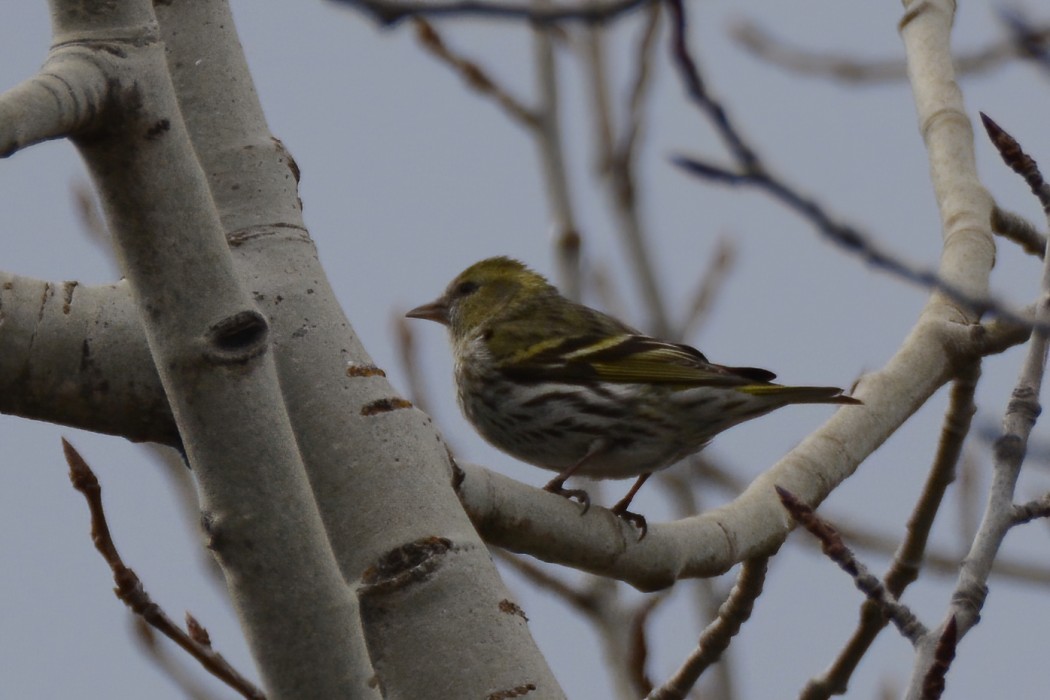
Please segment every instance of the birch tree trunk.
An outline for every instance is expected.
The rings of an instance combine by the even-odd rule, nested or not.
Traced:
[[[71,138],[81,152],[97,187],[126,281],[98,288],[53,284],[3,273],[5,322],[0,340],[5,411],[180,447],[196,479],[207,544],[220,563],[249,644],[272,698],[366,698],[472,697],[529,688],[534,698],[562,696],[456,496],[450,458],[427,417],[395,393],[359,342],[333,296],[301,218],[297,168],[291,156],[267,129],[225,2],[157,4],[139,0],[116,3],[53,0],[53,47],[42,72],[0,96],[0,151],[9,154],[46,139]]]

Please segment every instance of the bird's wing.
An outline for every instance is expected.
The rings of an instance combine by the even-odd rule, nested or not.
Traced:
[[[671,343],[638,334],[622,334],[609,336],[572,336],[553,343],[533,347],[533,351],[516,357],[502,368],[507,375],[522,381],[602,381],[618,383],[652,383],[688,386],[740,386],[768,382],[776,377],[773,373],[757,368],[731,368],[710,363],[702,353],[688,345]]]

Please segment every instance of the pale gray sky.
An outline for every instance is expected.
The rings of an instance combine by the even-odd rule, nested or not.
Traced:
[[[402,388],[391,324],[395,314],[434,297],[466,264],[493,254],[510,254],[553,274],[549,219],[532,142],[493,105],[472,93],[417,46],[409,25],[382,32],[357,13],[328,2],[235,1],[235,16],[272,131],[289,147],[301,169],[305,217],[335,289],[370,353]],[[181,693],[137,652],[129,634],[128,614],[111,593],[111,575],[90,544],[86,506],[69,485],[58,439],[67,435],[99,473],[116,543],[156,601],[176,618],[189,609],[210,631],[217,649],[253,675],[234,617],[201,569],[195,531],[182,522],[164,476],[143,449],[123,441],[0,415],[0,601],[0,696],[16,698],[180,698]],[[768,367],[788,383],[843,385],[882,365],[899,346],[927,296],[820,241],[806,223],[754,194],[712,187],[681,174],[666,159],[676,152],[722,157],[709,128],[686,102],[661,45],[644,149],[642,205],[669,305],[681,313],[718,236],[730,235],[740,255],[711,322],[693,342],[717,362]],[[775,169],[892,249],[933,268],[939,251],[939,225],[908,85],[850,87],[787,74],[745,54],[726,37],[731,20],[750,17],[797,46],[874,58],[902,57],[898,3],[756,2],[691,3],[694,49],[712,86]],[[845,574],[811,551],[789,546],[773,563],[765,592],[733,650],[744,698],[789,697],[827,665],[853,627],[860,598]],[[114,274],[105,254],[86,240],[74,219],[70,186],[87,178],[72,146],[61,141],[37,146],[0,163],[4,270],[53,280],[108,281]],[[994,578],[982,623],[964,640],[948,682],[948,697],[1029,696],[1048,687],[1036,642],[1025,646],[1015,633],[1049,611],[1045,590]],[[944,391],[830,498],[822,512],[899,536],[935,449]],[[591,139],[584,88],[574,68],[562,80],[568,154],[587,263],[609,266],[629,303],[628,322],[645,326],[621,247],[592,177]],[[599,647],[586,627],[561,605],[509,575],[534,632],[570,698],[607,698]],[[986,110],[1042,162],[1050,162],[1043,121],[1049,108],[1045,73],[1015,65],[963,81],[968,111]],[[459,415],[452,396],[450,355],[440,327],[417,324],[438,421],[463,456],[539,486],[549,477],[485,446]],[[710,452],[748,478],[765,469],[829,415],[827,407],[796,407],[735,429],[715,440]],[[473,21],[444,25],[450,42],[480,62],[518,95],[533,95],[529,33],[522,27]],[[50,42],[46,5],[41,2],[9,6],[0,27],[0,90],[12,86],[38,68]],[[686,611],[684,586],[653,620],[654,678],[664,678],[689,650],[701,627]],[[851,697],[873,698],[882,682],[903,686],[912,664],[909,645],[890,630],[882,635],[852,684]],[[1036,203],[978,135],[981,176],[1001,204],[1041,222]],[[1006,245],[993,278],[996,290],[1021,306],[1034,299],[1040,266]],[[1017,351],[987,361],[978,397],[979,415],[999,420],[1020,364]],[[1001,36],[990,3],[968,3],[957,18],[956,47],[976,47]],[[942,617],[951,580],[933,575],[909,589],[905,600],[931,625]],[[1008,555],[1045,562],[1046,529],[1036,524],[1009,536]],[[946,508],[933,534],[939,550],[959,550],[957,509]],[[639,22],[633,20],[615,33],[620,92]],[[663,519],[658,489],[649,489],[635,503],[654,522]],[[1047,489],[1046,473],[1035,467],[1022,482],[1021,495],[1031,498]],[[615,482],[602,495],[610,503],[628,483]],[[865,553],[865,560],[880,573],[886,560]],[[974,451],[987,476],[988,453]]]

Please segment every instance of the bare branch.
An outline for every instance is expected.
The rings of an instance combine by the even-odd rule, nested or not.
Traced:
[[[1050,585],[1050,567],[1020,556],[1012,557],[1003,557],[997,560],[993,572],[993,576],[1043,587]],[[838,528],[841,534],[845,538],[858,550],[888,555],[892,555],[900,548],[900,537],[869,529],[842,524]],[[923,568],[930,574],[955,577],[958,572],[959,563],[966,553],[948,547],[927,549],[923,557]],[[843,524],[849,517],[844,515],[834,520]]]
[[[110,247],[110,236],[96,197],[93,191],[86,182],[78,180],[71,186],[77,218],[84,232],[91,241],[106,251],[108,258],[112,261],[113,255]]]
[[[652,62],[661,12],[658,2],[649,8],[642,35],[637,47],[636,72],[631,84],[626,111],[626,122],[624,130],[619,139],[614,156],[618,161],[631,162],[634,156],[634,152],[642,127],[645,99],[651,87],[653,70]]]
[[[981,525],[963,562],[945,621],[920,644],[908,697],[916,698],[925,692],[932,667],[944,662],[939,655],[945,631],[950,624],[960,640],[978,621],[988,592],[987,581],[1003,540],[1010,528],[1017,524],[1014,495],[1031,430],[1041,409],[1038,400],[1043,380],[1049,343],[1046,331],[1040,325],[1033,332],[1025,358],[1003,420],[1003,432],[994,447],[993,480]],[[1023,152],[1018,142],[982,113],[984,125],[1007,165],[1024,178],[1050,215],[1050,192],[1033,159]],[[1037,318],[1042,321],[1050,320],[1050,257],[1044,259],[1040,298],[1037,304]]]
[[[764,168],[758,155],[746,141],[741,133],[730,119],[725,108],[708,90],[689,50],[686,35],[687,22],[683,0],[667,0],[670,12],[672,32],[671,39],[671,51],[688,96],[697,107],[710,121],[742,170],[749,173],[763,172]]]
[[[200,537],[200,503],[191,472],[184,456],[177,450],[162,445],[148,444],[143,445],[154,459],[157,466],[167,479],[171,491],[175,498],[182,517],[182,521],[189,531],[189,537],[194,538]],[[221,567],[214,556],[207,550],[202,548],[198,559],[224,601],[229,602],[229,594]]]
[[[899,599],[907,586],[918,578],[919,569],[924,559],[930,531],[947,489],[953,480],[963,445],[976,409],[974,401],[979,365],[975,363],[953,383],[948,409],[944,417],[938,449],[920,497],[908,521],[906,538],[897,549],[889,569],[882,580],[889,594]],[[811,679],[801,693],[801,700],[815,700],[827,698],[834,693],[845,693],[852,674],[878,634],[888,624],[882,608],[877,602],[869,600],[862,605],[859,623],[847,643],[828,669],[818,677]],[[953,558],[949,561],[952,571],[956,570],[957,560]]]
[[[750,617],[755,601],[762,591],[768,564],[768,556],[743,562],[738,579],[725,602],[719,610],[718,616],[701,634],[697,646],[676,672],[662,685],[649,693],[646,700],[683,700],[707,667],[716,662],[743,624]]]
[[[735,495],[743,489],[743,480],[733,478],[727,470],[714,464],[711,457],[700,453],[688,459],[689,469],[664,470],[655,475],[656,483],[664,488],[677,516],[681,519],[702,511],[702,505],[697,496],[705,490],[697,486],[698,482],[704,481],[709,483],[725,475],[727,483],[733,484],[729,490]],[[711,620],[717,618],[719,609],[726,597],[725,591],[719,586],[714,578],[703,578],[690,582],[683,582],[678,586],[688,585],[693,594],[692,599],[698,620]],[[707,686],[704,690],[704,697],[713,700],[729,700],[735,697],[735,687],[732,658],[727,647],[722,653],[716,665],[710,669]]]
[[[646,671],[646,666],[648,658],[648,640],[646,632],[646,626],[652,614],[661,602],[666,600],[668,596],[664,594],[656,594],[648,598],[641,603],[631,619],[628,638],[630,645],[627,666],[635,685],[644,693],[652,692],[653,684]]]
[[[938,641],[934,653],[934,661],[923,681],[922,700],[937,700],[942,696],[945,685],[945,677],[955,656],[956,647],[958,639],[955,619],[953,616],[945,626],[944,630]]]
[[[959,541],[963,547],[968,547],[979,527],[981,511],[981,496],[979,492],[980,484],[979,466],[976,459],[970,454],[964,453],[961,458],[957,470],[957,500]]]
[[[735,264],[736,250],[730,238],[723,236],[719,239],[716,249],[709,259],[707,268],[700,278],[700,282],[681,325],[680,338],[688,339],[698,332],[708,318],[718,294],[727,280]]]
[[[998,8],[998,16],[1010,32],[1013,45],[1020,56],[1034,62],[1045,70],[1050,69],[1050,28],[1033,25],[1019,7],[1009,7],[1003,6]]]
[[[1026,523],[1032,520],[1050,517],[1050,493],[1041,498],[1027,503],[1015,506],[1014,513],[1014,524],[1017,525]]]
[[[980,116],[990,138],[999,151],[1006,165],[1023,178],[1039,201],[1045,212],[1050,214],[1050,186],[1045,181],[1034,159],[1022,150],[1019,143],[990,118],[982,112]]]
[[[449,48],[434,26],[421,17],[413,17],[417,39],[424,48],[459,74],[462,80],[475,91],[496,101],[514,121],[534,130],[539,124],[539,117],[535,111],[525,106],[524,103],[498,84],[488,73],[475,62],[460,55]]]
[[[767,192],[811,222],[827,239],[849,252],[859,256],[870,265],[924,288],[935,289],[969,309],[976,315],[990,314],[1006,321],[1031,328],[1039,322],[1011,308],[1004,302],[992,296],[977,297],[942,278],[934,271],[911,263],[881,248],[870,237],[851,225],[835,219],[816,200],[805,195],[784,181],[764,171],[748,172],[737,172],[693,158],[677,156],[672,161],[684,170],[699,177],[734,186],[753,186]]]
[[[666,306],[652,259],[648,236],[639,210],[635,174],[634,152],[643,127],[643,98],[648,89],[651,74],[649,57],[652,53],[659,15],[655,8],[649,17],[638,46],[638,70],[631,84],[623,134],[613,135],[613,119],[610,112],[605,81],[604,55],[601,50],[601,41],[593,38],[588,55],[591,80],[595,84],[592,105],[599,128],[598,146],[602,149],[597,158],[606,188],[607,197],[614,212],[619,234],[627,250],[627,258],[639,287],[647,318],[647,329],[655,335],[670,336],[674,334],[669,321]]]
[[[421,364],[418,354],[415,339],[415,333],[402,312],[397,312],[393,320],[397,337],[396,345],[401,368],[407,382],[406,393],[412,403],[425,413],[432,416],[429,392],[426,387],[423,376],[419,370]]]
[[[671,160],[690,174],[724,184],[755,187],[769,194],[810,221],[821,234],[840,247],[860,257],[869,264],[923,287],[937,290],[964,306],[976,317],[987,312],[1016,323],[1031,325],[1033,321],[1020,315],[998,300],[989,296],[977,296],[944,279],[932,270],[922,268],[884,250],[853,226],[836,220],[815,200],[768,171],[755,150],[734,125],[723,105],[709,93],[690,52],[685,37],[686,18],[681,0],[669,0],[672,18],[672,50],[689,98],[714,126],[729,149],[736,165],[732,168],[713,164],[704,160],[678,155]]]
[[[1031,223],[1019,215],[1002,209],[997,206],[993,209],[992,222],[992,228],[993,232],[1020,245],[1025,252],[1043,258],[1047,243],[1047,238],[1035,229]]]
[[[558,87],[557,60],[554,44],[553,27],[541,26],[533,30],[533,48],[539,97],[539,105],[536,111],[537,119],[532,132],[538,146],[543,179],[554,228],[553,235],[560,284],[567,297],[579,301],[582,293],[580,263],[581,236],[577,224],[571,196],[561,126],[561,111]],[[536,6],[545,6],[540,1]]]
[[[539,566],[521,556],[498,547],[490,547],[492,554],[540,589],[548,591],[587,617],[592,617],[597,607],[593,591],[589,589],[575,586],[548,572]]]
[[[540,25],[546,25],[569,21],[574,21],[588,24],[605,23],[647,4],[654,0],[612,0],[606,3],[572,7],[538,6],[532,3],[498,3],[481,0],[451,0],[447,2],[433,2],[425,0],[335,0],[340,3],[358,8],[373,16],[381,25],[393,25],[408,17],[460,17],[471,16],[502,20],[525,21]]]
[[[601,27],[591,26],[583,30],[583,39],[582,60],[588,76],[585,82],[590,92],[590,110],[593,121],[594,148],[596,155],[594,164],[595,170],[600,176],[605,176],[610,166],[610,159],[614,151],[614,135],[615,125],[610,103],[607,64],[605,50],[605,33]]]
[[[215,700],[215,696],[199,684],[190,674],[184,664],[180,662],[185,658],[181,655],[177,658],[163,645],[159,643],[157,637],[149,623],[139,616],[131,616],[134,638],[145,656],[153,662],[176,685],[186,698],[190,700]]]
[[[744,48],[756,57],[798,74],[826,78],[852,84],[872,84],[903,81],[908,75],[905,61],[896,59],[868,60],[827,52],[816,52],[790,44],[777,38],[757,23],[746,21],[731,27],[731,36]],[[984,73],[1000,67],[1010,61],[1031,56],[1031,51],[1014,36],[954,57],[956,69],[959,75]],[[1032,27],[1029,36],[1031,47],[1042,47],[1043,52],[1050,41],[1050,26]]]
[[[210,673],[231,687],[244,697],[259,700],[266,699],[264,693],[237,671],[217,652],[208,644],[203,644],[191,633],[187,633],[178,627],[149,596],[136,574],[123,563],[110,534],[101,499],[101,488],[95,475],[86,462],[70,443],[63,438],[62,445],[66,460],[70,468],[70,479],[75,489],[85,496],[91,515],[91,536],[95,546],[113,571],[117,597],[135,613],[190,654]]]
[[[952,385],[948,408],[945,414],[937,450],[922,492],[907,523],[907,535],[895,555],[892,563],[884,578],[887,588],[893,596],[900,597],[909,584],[918,578],[919,568],[926,551],[930,533],[948,487],[955,478],[957,465],[976,410],[974,399],[978,379],[980,375],[980,366],[975,363],[962,372]]]
[[[786,489],[776,488],[781,501],[793,519],[821,542],[823,552],[853,578],[856,586],[873,602],[877,604],[885,615],[895,624],[902,635],[914,643],[927,632],[925,627],[910,610],[888,591],[884,585],[860,562],[845,544],[839,534],[830,523],[816,515],[812,508],[805,504]]]

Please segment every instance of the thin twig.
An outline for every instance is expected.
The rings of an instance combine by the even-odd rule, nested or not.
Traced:
[[[967,547],[975,535],[979,526],[981,510],[980,499],[980,480],[979,465],[970,453],[964,453],[959,462],[956,493],[957,492],[958,530],[961,546]]]
[[[596,3],[583,6],[561,7],[556,6],[538,7],[533,3],[489,2],[482,0],[451,0],[447,2],[436,2],[432,0],[334,0],[343,4],[356,7],[371,15],[380,23],[387,26],[396,24],[407,17],[462,17],[469,16],[508,20],[525,20],[537,25],[546,25],[572,21],[593,24],[606,23],[655,0],[612,0],[606,3]]]
[[[1050,186],[1044,180],[1035,160],[1022,150],[1018,142],[983,112],[979,115],[992,141],[999,151],[1004,161],[1012,170],[1023,178],[1037,198],[1045,213],[1050,212]]]
[[[653,684],[646,670],[649,653],[648,637],[646,631],[646,625],[659,604],[667,599],[667,595],[653,595],[644,600],[639,606],[631,620],[628,638],[629,644],[629,651],[627,661],[627,666],[635,686],[643,693],[651,692]]]
[[[908,585],[916,580],[924,558],[932,525],[943,501],[946,490],[953,480],[962,449],[975,411],[974,397],[980,367],[974,362],[953,384],[937,450],[921,495],[907,524],[907,535],[896,551],[888,571],[882,579],[889,594],[899,599]],[[880,605],[873,601],[865,601],[861,608],[860,620],[851,637],[827,670],[809,681],[800,695],[801,700],[823,700],[834,694],[845,693],[851,677],[878,634],[888,623]],[[957,562],[953,557],[950,561],[953,572],[957,567]]]
[[[594,615],[597,605],[595,596],[590,589],[575,586],[547,572],[543,568],[520,556],[497,547],[490,547],[493,556],[512,568],[538,588],[548,591],[568,604],[586,617],[590,617]]]
[[[192,473],[182,455],[174,448],[154,443],[147,443],[142,446],[154,460],[157,466],[168,480],[171,491],[174,495],[184,523],[191,538],[198,538],[200,534],[200,504]],[[201,548],[199,556],[200,563],[214,585],[217,593],[229,604],[229,592],[225,584],[225,577],[217,560],[207,548]]]
[[[953,616],[945,626],[934,652],[934,662],[930,667],[923,681],[922,700],[937,700],[942,696],[945,686],[946,675],[955,656],[958,639],[956,622]]]
[[[931,668],[941,662],[936,655],[948,624],[955,626],[957,638],[961,639],[978,621],[988,593],[987,582],[1005,536],[1015,524],[1016,507],[1013,501],[1029,435],[1041,409],[1038,400],[1044,376],[1049,342],[1042,323],[1034,329],[1020,373],[1004,416],[1002,436],[995,442],[992,484],[981,524],[961,567],[945,621],[922,641],[909,688],[909,698],[922,697]],[[1050,218],[1050,191],[1033,159],[1024,152],[1017,141],[986,116],[981,114],[986,130],[1008,166],[1024,178]],[[1044,259],[1040,297],[1036,307],[1036,317],[1043,322],[1050,320],[1050,255]]]
[[[619,234],[628,251],[627,258],[639,287],[647,318],[646,329],[658,336],[669,336],[673,333],[654,265],[646,232],[639,210],[635,174],[634,152],[644,124],[642,107],[651,73],[648,56],[652,51],[657,16],[651,14],[639,45],[639,72],[632,82],[624,133],[609,140],[600,140],[599,145],[610,150],[603,151],[596,160],[600,164],[608,199],[614,211]],[[613,118],[608,113],[608,103],[598,101],[608,90],[604,87],[596,87],[592,107],[604,112],[596,115],[596,121],[606,120],[612,129]],[[590,55],[592,80],[605,80],[601,53],[592,51]]]
[[[659,4],[653,4],[649,9],[636,52],[637,57],[633,64],[637,70],[632,81],[627,102],[625,127],[615,148],[614,158],[626,162],[632,161],[643,123],[645,99],[652,85],[653,57],[661,13]]]
[[[483,69],[475,62],[460,55],[450,49],[435,27],[421,17],[413,17],[417,39],[424,48],[455,71],[467,85],[479,93],[495,100],[514,121],[531,129],[537,128],[539,124],[539,116],[519,99],[511,95],[509,91],[501,86]]]
[[[1008,321],[1032,327],[1036,322],[1021,315],[993,297],[976,298],[944,280],[934,271],[916,266],[882,249],[870,238],[854,227],[836,220],[815,200],[771,173],[729,118],[724,106],[710,94],[691,55],[686,38],[686,19],[682,0],[668,0],[672,18],[672,52],[688,95],[697,108],[707,117],[728,147],[736,164],[736,168],[729,168],[696,158],[678,155],[671,159],[675,164],[693,175],[732,186],[751,186],[765,191],[810,221],[822,235],[845,250],[859,256],[869,264],[923,287],[937,290],[979,315],[988,313]],[[1050,325],[1044,325],[1043,330],[1050,330]]]
[[[674,508],[674,517],[679,520],[701,512],[703,507],[697,495],[704,490],[697,487],[696,481],[711,480],[711,474],[728,473],[725,469],[715,466],[710,457],[695,455],[690,460],[691,470],[663,470],[656,475],[657,484],[663,487]],[[679,582],[696,593],[692,597],[698,621],[716,620],[721,603],[727,595],[720,591],[714,578],[702,578],[697,580]],[[733,670],[733,656],[726,647],[710,672],[703,697],[708,700],[728,700],[735,697],[735,684]],[[735,496],[742,490],[742,483],[734,482],[738,485],[731,490]]]
[[[590,111],[593,119],[594,151],[596,155],[594,162],[595,172],[601,177],[607,176],[610,165],[610,160],[614,151],[614,135],[615,131],[614,118],[610,104],[607,64],[605,56],[605,30],[599,26],[591,26],[584,29],[582,57],[588,77],[585,81],[589,89]]]
[[[168,650],[165,645],[159,644],[157,637],[149,623],[138,616],[132,616],[133,635],[144,655],[155,663],[189,700],[215,700],[215,696],[199,684],[195,680],[181,662],[184,657],[175,658]]]
[[[1025,252],[1034,255],[1042,259],[1045,253],[1047,242],[1047,237],[1037,231],[1035,227],[1020,215],[994,206],[991,223],[993,232],[1020,245]]]
[[[883,584],[862,564],[845,544],[837,531],[830,523],[816,515],[813,509],[784,488],[777,486],[776,491],[782,503],[793,519],[821,542],[822,551],[844,571],[851,575],[857,588],[863,592],[870,601],[874,602],[906,638],[914,644],[928,631],[910,609],[889,592]]]
[[[992,576],[998,578],[1043,587],[1050,586],[1050,566],[1025,558],[1004,556],[996,561]],[[838,528],[841,534],[858,550],[891,556],[899,549],[901,537],[865,528],[854,527],[843,524]],[[956,551],[955,548],[946,547],[927,550],[923,557],[923,568],[930,574],[955,577],[958,573],[959,563],[965,555],[965,551]],[[834,518],[829,515],[829,519],[842,523],[849,519],[847,515]]]
[[[1012,41],[1017,51],[1020,56],[1033,62],[1045,70],[1050,70],[1050,28],[1034,26],[1019,7],[999,6],[997,13],[999,18],[1010,32]]]
[[[719,238],[715,251],[709,259],[707,268],[700,279],[700,283],[694,295],[693,299],[681,324],[680,338],[687,340],[699,331],[708,318],[713,307],[713,303],[727,281],[735,263],[736,250],[730,238],[723,236]]]
[[[756,57],[798,74],[826,78],[852,84],[874,84],[903,81],[907,78],[907,63],[899,59],[867,60],[825,52],[816,53],[806,48],[791,45],[777,38],[756,23],[748,21],[735,24],[729,32],[736,42]],[[1030,50],[1011,37],[990,44],[986,47],[958,55],[954,60],[957,75],[973,75],[999,68],[1011,60],[1029,57]],[[1042,46],[1044,51],[1050,40],[1050,27],[1032,28],[1030,36],[1032,46]]]
[[[743,562],[739,576],[727,599],[721,607],[717,618],[701,632],[697,646],[674,674],[663,684],[649,693],[646,700],[682,700],[686,698],[701,674],[717,660],[750,616],[756,599],[761,594],[768,565],[768,556]]]
[[[406,393],[412,403],[425,413],[432,416],[430,396],[420,369],[421,364],[415,340],[415,333],[411,324],[407,322],[403,313],[396,313],[393,320],[396,336],[396,343],[401,369],[406,381]]]
[[[88,184],[82,181],[77,181],[72,186],[72,192],[78,221],[89,239],[95,244],[105,251],[111,251],[110,234],[100,210],[94,191]]]
[[[645,669],[648,647],[645,636],[645,625],[649,615],[668,596],[666,591],[652,595],[630,608],[623,606],[617,582],[588,575],[589,586],[575,586],[549,573],[529,560],[493,546],[492,553],[536,586],[553,594],[583,616],[593,627],[604,647],[606,656],[613,665],[613,681],[623,697],[636,697],[650,688]]]
[[[975,297],[942,279],[935,271],[909,263],[881,248],[869,237],[853,226],[836,220],[815,200],[803,194],[785,182],[765,172],[735,172],[713,164],[679,155],[671,160],[687,172],[706,179],[734,186],[752,186],[766,191],[811,222],[823,236],[845,250],[860,257],[870,265],[924,288],[935,289],[978,314],[988,314],[1028,328],[1035,327],[1039,322],[1016,311],[994,296]],[[1050,328],[1044,321],[1042,328]]]
[[[570,188],[560,121],[561,117],[557,64],[552,27],[539,25],[533,31],[533,48],[539,97],[539,105],[536,111],[537,120],[532,133],[537,143],[545,188],[552,219],[559,287],[566,296],[577,301],[581,300],[582,290],[580,264],[582,238],[577,225]],[[544,0],[537,0],[537,6],[545,6]]]
[[[906,526],[907,534],[896,553],[884,580],[890,593],[896,597],[900,597],[909,584],[917,580],[922,560],[925,554],[933,524],[943,502],[946,491],[954,479],[964,444],[976,409],[974,398],[980,373],[980,364],[974,363],[961,372],[953,383],[936,453],[925,484]]]
[[[74,488],[85,496],[91,515],[91,536],[96,548],[113,571],[117,597],[135,613],[190,654],[208,671],[243,696],[255,700],[265,700],[265,694],[237,671],[217,652],[209,646],[202,644],[177,626],[149,596],[136,574],[124,564],[116,548],[109,530],[101,499],[101,488],[95,475],[80,454],[63,437],[62,444],[64,453],[70,469],[70,478]]]
[[[671,51],[688,96],[692,101],[707,117],[743,171],[750,173],[763,172],[764,168],[759,157],[730,119],[724,106],[707,89],[689,49],[686,37],[687,21],[683,0],[667,0],[671,18]]]
[[[1050,440],[1044,439],[1037,439],[1030,436],[1026,451],[1026,461],[1044,467],[1050,466]],[[1001,429],[990,416],[980,416],[974,430],[974,436],[987,446],[992,446],[1001,437]]]
[[[746,487],[747,481],[735,475],[729,470],[713,463],[702,453],[687,460],[691,478],[701,479],[706,488],[716,487],[736,496]],[[900,547],[900,537],[863,527],[843,524],[837,527],[841,534],[859,549],[892,556]],[[1022,559],[1001,558],[997,560],[993,574],[998,577],[1041,586],[1050,585],[1050,567]],[[956,575],[963,553],[941,549],[928,549],[923,556],[923,562],[928,571],[940,575]],[[849,522],[850,517],[829,515],[829,519],[843,523]],[[662,479],[674,476],[669,470],[657,475]]]
[[[1032,520],[1046,518],[1050,517],[1050,493],[1041,498],[1027,503],[1015,506],[1014,511],[1014,524],[1017,525],[1026,523]]]

